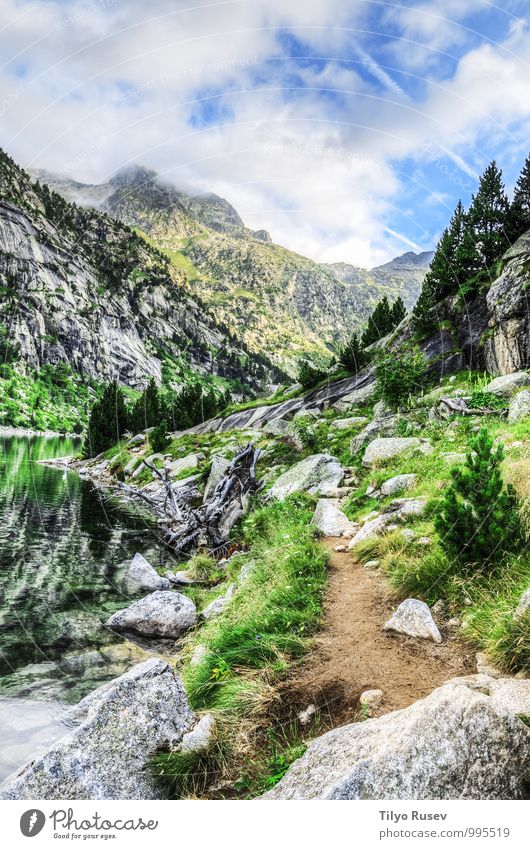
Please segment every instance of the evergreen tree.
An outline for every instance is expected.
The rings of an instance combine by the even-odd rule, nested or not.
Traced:
[[[441,509],[435,520],[435,525],[447,554],[464,565],[475,564],[480,566],[490,563],[493,557],[499,557],[505,552],[516,548],[521,539],[521,530],[515,491],[512,486],[504,487],[500,467],[505,454],[502,445],[495,446],[486,429],[482,429],[471,443],[465,466],[452,468],[452,481],[441,503]]]
[[[90,412],[89,422],[83,448],[83,453],[85,457],[95,456],[111,447],[118,442],[127,427],[128,417],[123,392],[115,381],[106,386],[101,398],[95,401]]]
[[[327,373],[325,370],[314,367],[312,364],[305,360],[300,363],[298,377],[298,382],[305,388],[311,388],[321,381],[326,377]]]
[[[413,325],[415,330],[419,335],[423,336],[434,332],[437,326],[437,317],[435,307],[435,302],[430,285],[424,281],[420,295],[413,310],[412,317]]]
[[[461,201],[459,201],[449,225],[444,231],[436,248],[435,253],[425,280],[425,285],[429,288],[432,299],[436,302],[450,295],[456,294],[470,276],[476,271],[478,260],[475,243],[469,220]]]
[[[391,311],[391,319],[392,329],[398,326],[405,317],[406,317],[407,313],[404,302],[399,296],[392,306]]]
[[[486,169],[480,180],[478,191],[473,197],[468,217],[483,266],[490,269],[496,261],[509,248],[509,218],[510,206],[502,178],[502,173],[494,160]]]
[[[362,346],[361,341],[357,333],[354,332],[349,341],[340,354],[340,361],[351,373],[356,374],[368,361],[368,357]]]
[[[368,323],[361,340],[363,349],[387,335],[393,328],[391,310],[386,294],[377,304],[374,310],[368,320]]]
[[[523,168],[515,187],[513,202],[510,211],[510,223],[509,227],[511,240],[515,241],[528,230],[530,229],[530,154],[526,160]]]
[[[160,424],[164,414],[162,399],[154,378],[151,378],[147,386],[134,404],[130,413],[128,425],[129,429],[135,432],[142,431],[147,428],[154,427]]]

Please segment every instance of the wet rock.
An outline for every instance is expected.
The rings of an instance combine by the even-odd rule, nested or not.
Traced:
[[[389,496],[397,494],[402,491],[413,487],[417,479],[417,474],[401,474],[403,475],[398,475],[387,480],[381,485],[381,494],[384,496]]]
[[[138,552],[133,558],[127,569],[125,576],[125,582],[127,591],[132,593],[146,590],[148,591],[169,589],[170,585],[168,579],[160,576],[149,562]]]
[[[410,598],[401,603],[390,619],[383,625],[383,630],[388,631],[393,631],[413,637],[432,640],[436,643],[442,643],[442,638],[438,628],[435,623],[428,605],[419,600]]]
[[[282,500],[292,493],[304,491],[314,494],[325,494],[339,486],[344,476],[344,470],[337,459],[327,454],[316,454],[308,457],[296,464],[278,478],[269,492],[269,497]]]
[[[2,799],[67,799],[71,800],[94,799],[154,799],[160,796],[147,764],[158,749],[177,746],[194,721],[182,684],[166,662],[154,657],[138,665],[122,676],[96,690],[65,715],[65,719],[79,724],[46,753],[27,765],[0,793]]]
[[[518,390],[530,385],[530,374],[525,371],[520,371],[509,374],[503,375],[494,379],[486,386],[485,391],[503,397],[508,398],[515,394]]]
[[[421,439],[417,437],[394,437],[386,438],[382,437],[374,440],[368,445],[363,456],[362,465],[366,467],[370,467],[378,464],[384,461],[404,454],[408,452],[428,453],[432,453],[433,449],[429,441],[425,439]]]
[[[339,537],[344,533],[352,532],[355,526],[340,509],[336,501],[329,499],[322,499],[317,502],[315,511],[311,521],[323,535],[333,537]]]
[[[147,637],[172,638],[177,638],[184,632],[195,625],[197,619],[195,606],[189,598],[181,593],[169,591],[156,591],[136,602],[127,608],[116,612],[107,621],[107,626],[118,631],[131,631]]]
[[[524,390],[515,395],[515,396],[510,403],[508,414],[508,421],[513,422],[519,421],[521,419],[530,416],[530,390]]]
[[[446,683],[409,707],[377,718],[336,728],[312,742],[303,756],[292,765],[283,779],[262,798],[269,799],[438,799],[525,799],[525,784],[530,768],[530,730],[499,701],[495,701],[466,679],[456,679]]]

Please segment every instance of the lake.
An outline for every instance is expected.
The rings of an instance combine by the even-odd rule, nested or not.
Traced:
[[[157,568],[171,567],[170,553],[157,544],[157,524],[139,508],[129,507],[78,477],[76,473],[39,464],[38,460],[71,455],[79,451],[80,442],[65,437],[21,437],[0,435],[0,780],[66,732],[59,717],[66,705],[76,703],[87,693],[146,658],[146,648],[113,635],[103,624],[112,612],[131,603],[132,599],[124,592],[120,578],[127,562],[139,551]]]

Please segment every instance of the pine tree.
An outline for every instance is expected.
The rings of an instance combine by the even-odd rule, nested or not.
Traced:
[[[88,427],[83,448],[83,453],[85,457],[95,456],[111,447],[118,442],[127,427],[128,417],[123,392],[115,381],[107,385],[101,397],[93,404],[90,414]]]
[[[528,230],[530,229],[530,154],[526,160],[524,166],[515,186],[514,196],[512,205],[510,209],[510,223],[509,227],[511,240],[515,241]]]
[[[363,349],[387,335],[393,328],[391,310],[386,294],[377,304],[374,310],[368,320],[368,323],[361,340]]]
[[[161,395],[154,378],[151,378],[147,386],[134,404],[130,413],[128,424],[129,429],[135,432],[142,431],[148,428],[158,426],[165,417]]]
[[[421,336],[427,335],[435,331],[438,322],[435,307],[435,302],[430,285],[424,281],[420,295],[413,310],[412,317],[413,325],[416,332]]]
[[[321,381],[326,377],[326,371],[315,367],[310,363],[305,360],[300,363],[298,377],[298,382],[305,388],[311,388]]]
[[[392,306],[391,311],[391,317],[392,329],[398,326],[401,322],[406,317],[407,313],[404,302],[399,296]]]
[[[521,539],[521,530],[516,495],[512,486],[504,487],[500,467],[505,454],[502,445],[495,446],[486,429],[482,429],[471,443],[465,466],[452,469],[452,481],[441,503],[441,509],[435,520],[435,525],[448,556],[457,560],[464,565],[474,564],[480,566],[491,563],[493,558],[516,548]]]
[[[340,361],[351,373],[355,374],[368,362],[368,357],[362,346],[361,341],[357,333],[354,332],[351,337],[348,343],[340,353]]]
[[[502,173],[494,160],[486,169],[480,180],[478,191],[473,197],[469,215],[469,222],[473,231],[478,250],[484,267],[490,269],[508,248],[510,244],[508,231],[510,206],[502,178]]]

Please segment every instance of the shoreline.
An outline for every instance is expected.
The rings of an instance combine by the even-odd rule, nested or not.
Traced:
[[[80,440],[82,438],[80,434],[70,433],[65,433],[49,430],[42,431],[21,427],[15,427],[0,425],[0,437],[14,437],[18,436],[23,437],[36,437],[55,438],[60,437]]]

